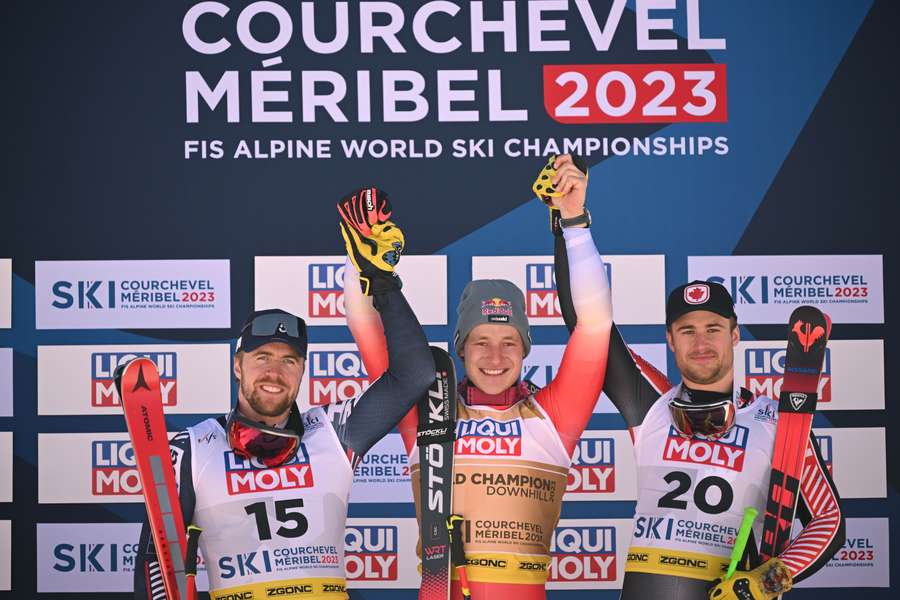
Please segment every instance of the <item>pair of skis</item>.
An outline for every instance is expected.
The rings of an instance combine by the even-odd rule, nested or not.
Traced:
[[[417,445],[419,450],[420,484],[420,520],[422,575],[419,600],[447,600],[450,596],[451,583],[450,566],[458,572],[464,599],[470,599],[461,531],[462,516],[452,513],[453,461],[456,420],[456,380],[454,363],[448,353],[440,348],[431,347],[436,369],[435,381],[418,403]]]
[[[159,376],[156,365],[148,358],[137,358],[116,370],[115,381],[124,412],[144,495],[150,529],[158,558],[167,600],[196,600],[195,582],[199,528],[192,526],[186,531],[178,494],[169,445],[169,439],[163,412]]]

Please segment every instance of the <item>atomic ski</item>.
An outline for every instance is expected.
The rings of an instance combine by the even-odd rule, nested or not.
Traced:
[[[815,307],[801,306],[791,313],[783,381],[779,397],[779,411],[768,494],[763,525],[760,554],[763,561],[779,555],[790,540],[790,535],[800,491],[800,483],[806,450],[809,443],[813,415],[816,409],[818,385],[831,327],[830,318]]]
[[[448,520],[452,511],[452,477],[456,412],[456,379],[454,363],[448,353],[440,348],[431,347],[436,369],[436,378],[426,395],[418,401],[418,413],[417,444],[419,452],[420,484],[420,520],[422,579],[419,600],[448,600],[450,591],[450,537],[448,529]]]
[[[193,577],[188,578],[185,571],[186,532],[178,494],[162,405],[159,376],[155,363],[146,358],[136,358],[117,371],[115,380],[123,408],[143,491],[151,533],[159,561],[168,600],[193,600],[193,584]]]

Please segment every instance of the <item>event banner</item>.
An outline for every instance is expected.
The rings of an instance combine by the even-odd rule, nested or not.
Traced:
[[[532,346],[531,351],[523,363],[523,379],[527,379],[539,387],[543,387],[551,382],[556,373],[565,350],[565,345],[548,345],[539,344]],[[663,374],[667,371],[666,344],[629,344],[629,348],[646,360]],[[619,413],[605,393],[601,393],[594,408],[594,413]]]
[[[282,308],[305,319],[311,325],[347,325],[343,300],[343,281],[346,260],[344,256],[286,256],[282,257],[256,257],[254,294],[256,311],[271,308]],[[447,256],[414,256],[404,255],[396,270],[403,282],[403,293],[422,325],[447,325]]]
[[[688,280],[702,280],[721,283],[731,292],[740,324],[786,324],[792,311],[800,305],[813,305],[828,313],[834,323],[884,323],[884,294],[882,256],[877,255],[816,256],[688,256]]]
[[[13,502],[13,440],[14,432],[0,432],[0,503]]]
[[[197,413],[225,414],[231,408],[231,391],[232,367],[231,350],[229,344],[172,344],[162,345],[38,346],[38,415],[122,415],[122,408],[113,377],[116,368],[137,357],[148,357],[155,363],[159,372],[162,403],[166,414]],[[60,381],[66,382],[66,393],[60,393]]]
[[[118,329],[229,328],[231,299],[229,260],[116,260],[112,261],[35,261],[35,301],[37,329]]]
[[[12,259],[0,258],[0,329],[11,328],[12,287]]]
[[[888,518],[852,518],[846,518],[846,539],[844,544],[822,569],[797,585],[801,588],[887,588],[891,586],[890,557],[890,523]]]
[[[886,443],[885,427],[868,428],[842,427],[840,428],[816,428],[812,431],[817,440],[822,457],[831,474],[841,499],[864,498],[885,498],[887,494]]]
[[[602,256],[611,288],[616,323],[624,325],[638,325],[665,323],[665,257],[661,255],[634,256]],[[507,279],[516,284],[525,295],[526,311],[531,325],[564,325],[557,295],[553,256],[472,256],[472,279]]]
[[[829,340],[819,382],[817,410],[876,410],[885,408],[885,365],[883,340],[837,340]],[[778,399],[784,373],[784,364],[787,342],[778,340],[768,341],[741,341],[735,351],[735,380],[755,394]]]
[[[13,392],[14,388],[13,379],[13,364],[14,354],[12,349],[8,348],[0,348],[0,417],[9,417],[13,416]]]

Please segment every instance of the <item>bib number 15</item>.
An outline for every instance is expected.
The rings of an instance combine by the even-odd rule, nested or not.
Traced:
[[[296,538],[305,534],[309,526],[307,518],[298,510],[303,508],[303,500],[298,498],[275,501],[276,521],[283,524],[275,530],[275,534],[288,538]],[[272,539],[272,532],[265,502],[257,502],[244,507],[247,514],[255,517],[259,537],[260,541]]]

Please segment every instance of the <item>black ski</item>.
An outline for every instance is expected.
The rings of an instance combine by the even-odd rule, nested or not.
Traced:
[[[419,451],[420,485],[420,522],[422,577],[419,600],[448,600],[450,591],[450,540],[447,523],[452,510],[452,479],[456,413],[456,379],[454,363],[447,352],[439,348],[431,347],[436,369],[435,380],[428,392],[418,403],[418,417],[417,444]]]

